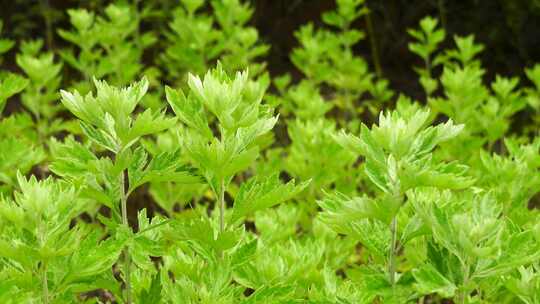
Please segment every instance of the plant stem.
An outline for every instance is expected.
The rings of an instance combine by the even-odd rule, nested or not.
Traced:
[[[224,218],[225,208],[224,191],[225,193],[224,186],[224,181],[225,180],[221,179],[219,191],[219,202],[218,200],[220,211],[220,219],[219,217],[220,223],[220,232],[223,232],[225,227],[224,226]]]
[[[40,269],[42,285],[42,300],[44,304],[49,304],[49,296],[48,283],[47,274],[48,264],[46,258],[41,261]],[[46,223],[40,218],[38,227],[38,235],[40,247],[43,248],[46,242],[46,229],[47,231]]]
[[[425,66],[427,73],[428,76],[431,80],[431,60],[428,54],[428,56],[425,60]],[[425,88],[426,95],[426,99],[429,98],[432,92],[428,92],[427,88],[426,90]]]
[[[467,303],[466,299],[467,297],[467,287],[469,280],[469,267],[468,265],[464,263],[462,266],[463,280],[462,289],[459,296],[460,303],[463,304]]]
[[[52,51],[53,47],[53,34],[51,16],[51,6],[50,8],[49,0],[41,0],[40,3],[41,9],[45,23],[46,35],[46,43],[47,49],[48,51]]]
[[[139,10],[139,4],[140,0],[135,0],[134,3],[134,12],[135,18],[137,22],[137,27],[134,33],[135,41],[136,45],[140,50],[142,47],[140,36],[140,26],[141,20]]]
[[[48,304],[49,302],[49,292],[48,288],[47,271],[47,262],[45,261],[43,261],[41,269],[42,281],[42,292],[43,302],[44,304]]]
[[[368,31],[369,38],[371,49],[372,56],[376,74],[378,78],[382,77],[382,70],[381,66],[380,61],[377,44],[376,37],[374,33],[373,27],[373,23],[371,17],[372,10],[369,10],[365,17],[367,31]]]
[[[391,234],[391,246],[389,256],[388,270],[389,274],[389,281],[392,287],[392,289],[395,285],[396,260],[397,238],[397,216],[395,216],[392,220],[390,228]]]
[[[393,217],[390,225],[391,241],[389,253],[388,269],[389,281],[391,285],[392,289],[394,289],[396,281],[396,272],[397,264],[396,257],[398,249],[398,239],[397,235],[398,221],[398,209],[395,213]],[[391,177],[393,186],[393,198],[398,202],[400,207],[404,202],[403,195],[401,192],[399,181],[395,180]],[[396,172],[400,171],[399,170],[399,164],[397,169],[396,167]]]
[[[446,30],[447,21],[446,20],[446,11],[444,3],[444,0],[438,0],[438,4],[439,16],[441,20],[441,25],[444,30]]]
[[[132,304],[131,285],[131,259],[128,246],[123,251],[123,257],[125,281],[125,295],[127,304]],[[123,171],[120,177],[120,198],[122,217],[122,224],[129,229],[129,225],[127,213],[127,197],[125,189],[126,182],[125,179],[125,174]]]

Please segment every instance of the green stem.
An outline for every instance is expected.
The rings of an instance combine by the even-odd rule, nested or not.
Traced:
[[[428,54],[428,56],[425,60],[425,66],[428,77],[431,79],[431,60]],[[428,92],[426,88],[426,99],[430,97],[431,93],[432,92]]]
[[[462,265],[463,279],[462,289],[459,296],[460,303],[463,304],[467,303],[467,297],[468,293],[467,291],[468,287],[467,286],[469,282],[469,275],[470,277],[469,271],[469,267],[465,263]]]
[[[220,223],[220,232],[223,232],[225,227],[224,226],[224,218],[225,208],[224,191],[225,193],[224,186],[224,180],[222,179],[220,183],[219,196],[219,202],[218,200],[220,211],[220,219],[219,217]]]
[[[126,247],[123,252],[123,257],[125,281],[125,296],[127,304],[132,304],[131,283],[131,259],[129,251],[129,247]],[[129,225],[127,213],[127,197],[125,189],[126,182],[125,179],[125,175],[123,171],[120,177],[120,198],[122,218],[122,223],[125,227],[129,229]]]
[[[47,266],[47,262],[45,261],[43,261],[41,269],[42,281],[42,292],[43,302],[44,304],[48,304],[49,302],[49,292],[48,288],[47,271],[48,267]]]
[[[142,47],[142,45],[140,37],[140,22],[141,24],[139,9],[139,0],[135,0],[134,3],[134,10],[135,19],[137,22],[137,27],[134,33],[135,42],[138,48],[141,49]]]
[[[44,304],[48,304],[49,302],[49,296],[48,281],[47,276],[48,264],[46,259],[45,259],[41,262],[40,273],[41,271],[42,291],[42,300]],[[42,249],[45,245],[46,241],[46,223],[44,223],[44,221],[40,219],[39,226],[39,231],[38,233],[40,246]]]
[[[441,25],[444,30],[446,30],[447,21],[446,20],[446,11],[444,3],[444,0],[438,0],[438,4],[439,16],[441,20]]]
[[[41,9],[45,23],[46,33],[46,40],[47,50],[51,51],[53,47],[53,33],[52,28],[51,13],[51,9],[48,0],[42,0],[41,2],[40,0]]]
[[[425,60],[425,65],[428,76],[431,78],[431,61],[429,57],[429,55]]]
[[[391,285],[392,289],[394,289],[396,281],[396,273],[397,265],[396,256],[398,253],[398,217],[397,219],[399,209],[397,209],[392,219],[390,226],[391,240],[389,254],[388,269],[389,281]],[[393,197],[399,205],[399,207],[404,204],[404,200],[403,195],[401,191],[400,185],[398,180],[394,180],[394,178],[391,178],[393,187]],[[396,172],[399,172],[399,160],[397,169],[396,167]]]
[[[381,78],[382,76],[382,69],[379,56],[377,43],[373,28],[373,23],[371,17],[371,10],[369,10],[369,11],[366,15],[365,19],[366,23],[366,27],[368,32],[371,49],[372,56],[375,69],[375,70],[377,77]]]
[[[395,279],[396,268],[397,240],[397,216],[395,216],[392,220],[390,228],[391,234],[391,246],[389,256],[388,270],[389,274],[389,281],[392,287],[393,288],[394,288],[396,280]]]

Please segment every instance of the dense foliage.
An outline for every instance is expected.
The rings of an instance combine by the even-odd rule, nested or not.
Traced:
[[[249,24],[254,9],[240,0],[182,0],[171,10],[169,19],[149,3],[115,3],[100,10],[68,9],[70,26],[54,30],[68,47],[54,48],[40,39],[25,41],[0,40],[0,55],[13,55],[18,69],[0,71],[0,303],[422,303],[540,303],[540,218],[535,197],[540,190],[540,64],[525,69],[526,78],[499,76],[487,83],[479,53],[487,51],[472,36],[453,36],[453,48],[441,49],[447,34],[434,17],[422,18],[417,28],[409,29],[410,49],[423,64],[414,67],[425,98],[418,101],[390,89],[392,85],[353,50],[367,35],[353,24],[370,13],[362,0],[336,0],[336,9],[322,14],[323,25],[305,24],[294,33],[298,43],[289,58],[301,75],[270,76],[264,58],[271,46],[261,42],[257,30]],[[140,22],[150,17],[162,25],[146,29]],[[516,127],[515,122],[525,116],[534,118]],[[144,56],[151,50],[154,56],[150,62]]]

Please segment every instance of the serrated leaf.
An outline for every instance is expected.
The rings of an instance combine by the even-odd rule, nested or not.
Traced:
[[[206,137],[210,139],[213,135],[208,125],[206,114],[204,111],[203,104],[197,99],[190,96],[186,97],[181,90],[175,90],[167,86],[166,85],[165,90],[167,100],[175,113],[180,119],[184,123]]]
[[[259,210],[269,208],[290,199],[299,193],[308,185],[310,181],[304,182],[298,185],[295,185],[294,180],[283,185],[276,174],[268,177],[256,177],[245,183],[241,187],[235,199],[231,221],[233,224],[242,218]]]
[[[139,300],[141,304],[157,304],[162,302],[162,297],[161,293],[162,289],[161,281],[161,277],[158,272],[157,274],[153,276],[149,289],[147,291],[146,289],[142,290],[140,295]]]
[[[117,153],[119,152],[119,144],[115,141],[114,137],[107,133],[97,129],[90,125],[80,120],[80,125],[82,130],[84,134],[94,142],[100,146],[112,152]]]
[[[178,150],[171,152],[163,152],[155,156],[147,163],[146,152],[139,152],[140,156],[136,157],[137,161],[131,163],[132,168],[127,171],[130,172],[129,183],[129,193],[133,192],[138,187],[145,183],[152,182],[164,182],[168,181],[172,182],[188,184],[200,183],[202,181],[200,176],[197,176],[193,170],[179,161],[179,152]],[[143,150],[141,146],[136,151]]]
[[[69,265],[70,271],[67,275],[65,280],[71,283],[77,282],[86,278],[91,277],[109,270],[118,259],[124,247],[125,240],[110,238],[100,242],[102,235],[99,230],[95,230],[88,235],[87,235],[81,243],[79,249],[70,260]]]
[[[443,297],[448,298],[453,297],[457,289],[456,285],[449,280],[440,273],[430,264],[427,264],[422,266],[418,269],[413,270],[413,275],[416,280],[415,288],[422,294],[425,295],[436,293]]]
[[[257,240],[253,240],[248,243],[243,245],[239,248],[233,253],[232,258],[231,265],[233,268],[240,267],[245,264],[250,262],[251,259],[253,259],[257,251],[257,246],[258,242]]]
[[[277,300],[279,304],[282,302],[278,299],[283,299],[284,301],[291,296],[294,290],[293,286],[281,286],[263,286],[259,288],[251,295],[245,300],[240,303],[244,304],[267,303],[276,303]]]
[[[28,84],[28,80],[21,76],[12,73],[8,73],[6,77],[0,78],[0,113],[2,112],[6,103],[7,99],[16,94],[22,91]]]

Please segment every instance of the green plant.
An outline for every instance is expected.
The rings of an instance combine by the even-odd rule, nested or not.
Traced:
[[[455,195],[448,192],[442,193],[426,191],[412,196],[411,200],[415,206],[415,209],[426,224],[436,244],[429,247],[427,253],[429,258],[427,262],[413,273],[422,292],[427,293],[437,292],[446,297],[454,297],[457,303],[474,303],[480,301],[484,298],[496,298],[500,285],[489,286],[499,280],[506,274],[512,273],[519,267],[533,262],[538,259],[538,244],[536,230],[518,227],[506,218],[501,216],[502,208],[501,203],[494,200],[490,193]]]
[[[123,241],[110,239],[99,242],[104,232],[96,227],[79,224],[73,229],[70,224],[82,211],[82,207],[85,201],[79,198],[77,192],[73,187],[52,179],[38,181],[33,177],[27,180],[19,174],[18,183],[21,190],[15,193],[14,199],[3,199],[0,205],[0,228],[2,232],[0,242],[2,263],[0,267],[2,280],[2,290],[0,297],[5,303],[28,302],[53,303],[68,303],[76,300],[76,291],[82,291],[91,286],[90,290],[100,285],[100,280],[112,279],[105,274],[112,266],[122,249]],[[88,284],[93,281],[97,283]]]
[[[216,197],[219,210],[219,226],[221,231],[225,231],[225,202],[224,195],[235,175],[246,169],[255,161],[259,153],[258,142],[262,136],[269,132],[277,121],[277,117],[272,116],[272,110],[261,103],[265,88],[261,83],[249,79],[247,72],[237,73],[234,79],[229,77],[219,64],[218,67],[205,75],[203,79],[190,75],[189,82],[190,92],[187,96],[180,90],[166,89],[167,99],[178,117],[187,127],[186,132],[182,138],[186,151],[193,163],[200,171]],[[234,204],[237,209],[232,216],[232,223],[248,214],[243,205]],[[214,136],[207,117],[208,113],[213,115],[217,124],[218,136]],[[261,205],[250,211],[252,212],[265,206]]]
[[[409,50],[421,57],[424,62],[424,67],[415,67],[415,71],[419,76],[420,83],[423,87],[428,97],[437,89],[437,80],[432,78],[432,69],[441,63],[437,58],[432,58],[434,53],[437,49],[439,44],[445,39],[445,29],[437,29],[438,20],[430,17],[425,17],[420,22],[420,30],[410,29],[408,31],[409,35],[416,39],[418,41],[409,43]]]
[[[184,251],[173,250],[170,256],[166,256],[166,268],[175,274],[175,281],[166,284],[166,294],[174,302],[186,300],[192,304],[199,299],[203,303],[232,303],[241,287],[231,285],[235,272],[253,256],[257,247],[257,241],[248,236],[240,226],[246,217],[251,216],[256,212],[273,206],[292,197],[305,188],[308,184],[295,185],[293,181],[283,185],[275,175],[266,176],[256,176],[241,184],[236,194],[231,212],[227,212],[225,194],[235,176],[249,167],[259,155],[258,143],[262,137],[271,130],[278,117],[273,117],[271,109],[261,103],[265,87],[259,82],[249,79],[247,72],[237,73],[234,78],[230,78],[219,64],[216,69],[208,72],[203,79],[190,75],[188,83],[190,90],[187,95],[181,90],[166,88],[167,99],[178,117],[186,127],[180,138],[188,156],[204,178],[212,190],[216,204],[213,213],[214,220],[203,217],[192,219],[184,219],[178,222],[176,231],[182,231],[178,241],[186,244],[190,250]],[[208,115],[213,117],[218,134],[214,136]],[[201,265],[207,265],[205,273],[200,271]],[[250,288],[246,281],[240,284]]]
[[[84,97],[77,92],[71,93],[62,90],[62,103],[78,118],[84,134],[97,146],[111,153],[109,157],[98,157],[88,148],[72,140],[66,141],[63,152],[52,168],[53,172],[70,180],[81,188],[86,197],[90,198],[108,207],[111,211],[111,219],[101,218],[111,231],[115,231],[115,237],[119,239],[127,239],[123,249],[122,275],[126,285],[123,300],[127,303],[134,302],[131,287],[133,261],[139,253],[132,253],[138,242],[128,223],[128,198],[135,189],[151,180],[170,180],[192,182],[197,180],[178,162],[175,153],[163,153],[149,160],[144,148],[138,143],[141,137],[159,132],[174,125],[176,119],[166,117],[163,112],[154,113],[149,109],[132,118],[132,113],[148,89],[148,81],[144,79],[126,88],[110,87],[106,82],[93,79],[97,90],[96,96],[89,94]]]
[[[528,106],[532,108],[535,114],[540,111],[540,94],[539,96],[540,88],[540,65],[537,64],[531,68],[525,69],[525,73],[528,79],[534,84],[534,88],[525,88],[525,98]],[[539,123],[538,119],[538,115],[532,115],[535,125]],[[532,130],[527,130],[527,131],[535,133],[534,127],[531,127]]]
[[[143,71],[144,66],[141,60],[144,50],[156,42],[156,36],[151,32],[139,34],[140,16],[136,8],[125,5],[110,4],[105,9],[105,17],[97,16],[92,12],[85,9],[72,9],[68,11],[73,30],[69,31],[61,29],[57,31],[61,37],[76,46],[78,50],[68,49],[60,52],[62,58],[82,75],[84,80],[78,84],[80,90],[86,92],[90,90],[89,82],[93,77],[106,79],[115,85],[126,85],[134,79],[136,75]]]
[[[374,126],[370,129],[363,125],[359,137],[343,133],[336,135],[336,140],[346,148],[365,157],[365,173],[370,181],[376,185],[379,191],[373,198],[366,196],[350,198],[338,192],[320,201],[319,205],[326,211],[321,214],[322,220],[338,232],[355,235],[368,249],[370,258],[376,263],[369,266],[363,266],[360,272],[366,276],[385,277],[385,287],[373,294],[389,301],[400,302],[412,296],[411,291],[399,285],[409,284],[406,280],[400,284],[399,279],[405,275],[399,272],[398,255],[402,248],[417,235],[421,226],[417,217],[411,215],[408,205],[409,197],[408,192],[418,188],[431,187],[446,189],[460,189],[468,187],[471,183],[470,179],[463,176],[463,168],[456,164],[447,164],[438,162],[433,159],[432,150],[439,144],[456,136],[464,126],[454,125],[451,121],[432,127],[426,127],[430,111],[412,111],[392,112],[380,115],[378,126]]]
[[[11,115],[7,117],[3,115],[4,109],[9,99],[24,90],[29,84],[29,80],[17,74],[0,70],[0,193],[9,195],[16,183],[16,178],[17,170],[26,173],[36,164],[43,160],[44,154],[39,144],[35,145],[33,141],[37,132],[33,129],[33,123],[29,116],[24,114],[18,115]],[[0,56],[8,51],[13,47],[14,42],[8,39],[0,39]],[[0,22],[0,32],[2,28],[2,22]],[[35,148],[30,151],[29,147]]]
[[[42,40],[24,42],[21,46],[21,53],[17,55],[16,61],[19,66],[27,76],[29,80],[29,84],[21,95],[21,101],[24,106],[32,115],[35,121],[35,128],[38,133],[38,142],[43,144],[47,140],[49,136],[66,128],[67,127],[63,121],[57,117],[61,110],[61,105],[57,103],[58,95],[58,89],[62,79],[60,73],[63,64],[54,62],[54,56],[51,52],[39,54],[43,44]]]
[[[41,144],[36,144],[38,137],[37,132],[34,128],[34,124],[30,116],[25,113],[7,117],[0,120],[0,193],[10,196],[17,183],[17,171],[25,175],[36,165],[40,164],[45,159],[46,154]]]
[[[428,101],[434,110],[447,116],[459,123],[467,123],[468,127],[460,137],[460,141],[454,141],[455,145],[450,145],[448,152],[452,158],[459,158],[472,163],[478,160],[478,154],[480,147],[487,144],[490,151],[508,132],[511,125],[511,117],[526,107],[526,98],[523,91],[518,88],[520,81],[516,78],[507,78],[496,75],[495,80],[491,83],[490,88],[484,84],[483,77],[485,72],[476,56],[483,50],[483,46],[475,43],[473,36],[461,37],[454,37],[457,49],[453,50],[447,50],[444,55],[440,57],[443,65],[443,70],[440,80],[442,86],[441,91],[444,96],[430,96]]]
[[[295,32],[299,44],[289,55],[293,65],[268,69],[263,59],[269,50],[256,29],[263,4],[237,0],[213,1],[191,0],[153,3],[136,0],[106,4],[104,0],[81,3],[64,14],[53,3],[27,4],[32,12],[18,13],[8,24],[18,24],[20,16],[35,16],[38,5],[45,9],[43,31],[35,21],[6,32],[9,38],[32,31],[32,40],[20,41],[0,40],[1,69],[0,79],[0,303],[181,303],[198,304],[305,303],[374,304],[383,303],[484,304],[537,303],[540,299],[540,249],[539,198],[540,141],[537,130],[540,107],[540,64],[524,70],[530,84],[513,75],[497,75],[486,69],[479,57],[488,50],[471,35],[453,37],[452,46],[443,49],[445,34],[433,17],[422,18],[419,29],[408,31],[413,40],[408,47],[425,62],[415,68],[427,99],[418,102],[401,92],[393,93],[402,83],[393,84],[370,71],[368,61],[359,56],[362,18],[370,16],[363,0],[338,0],[334,9],[323,14],[320,28],[310,23]],[[270,79],[271,72],[284,68],[284,75]],[[72,25],[70,30],[55,29],[56,23]],[[438,2],[442,19],[447,17],[443,3]]]
[[[368,12],[363,0],[338,0],[336,10],[324,13],[322,17],[323,21],[328,27],[336,29],[336,32],[325,28],[316,30],[312,24],[303,25],[295,34],[301,46],[294,49],[291,55],[291,60],[294,64],[306,77],[308,81],[312,81],[316,85],[327,85],[332,88],[333,102],[337,107],[342,108],[347,115],[354,117],[358,113],[369,107],[376,113],[381,105],[390,99],[392,94],[387,87],[388,83],[385,79],[376,80],[370,71],[367,63],[362,57],[356,56],[353,52],[353,47],[366,35],[361,31],[352,27],[354,21]],[[367,91],[371,94],[376,102],[372,104],[363,103],[358,107],[357,102]]]
[[[269,46],[259,43],[259,36],[257,30],[247,24],[253,14],[253,10],[248,4],[238,0],[217,1],[185,0],[173,11],[173,20],[169,23],[170,31],[166,35],[169,43],[162,57],[164,65],[168,67],[167,80],[180,84],[185,83],[188,72],[197,75],[202,75],[219,60],[226,71],[235,72],[249,67],[251,76],[256,76],[264,71],[265,64],[256,60],[268,52]],[[209,2],[211,6],[211,14],[207,13]]]
[[[1,70],[0,73],[0,118],[3,111],[7,101],[10,97],[18,93],[24,89],[28,85],[28,81],[22,77],[16,74]],[[2,55],[10,50],[14,46],[15,42],[11,40],[7,39],[0,39],[0,55]],[[2,31],[3,24],[0,19],[0,34]],[[0,63],[2,63],[1,58],[0,56]]]

